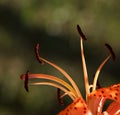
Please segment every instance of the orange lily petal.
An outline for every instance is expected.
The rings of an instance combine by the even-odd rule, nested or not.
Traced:
[[[92,115],[92,114],[88,108],[85,102],[82,98],[79,98],[75,100],[72,104],[68,105],[68,107],[67,107],[57,115]]]
[[[120,115],[120,103],[114,101],[114,102],[111,103],[107,109],[106,112],[111,115]]]
[[[107,99],[114,100],[116,102],[120,103],[120,84],[116,84],[116,85],[111,86],[107,88],[101,88],[92,92],[91,93],[88,97],[88,103],[87,101],[89,109],[91,110],[93,114],[97,114],[102,112],[102,109],[104,104]]]

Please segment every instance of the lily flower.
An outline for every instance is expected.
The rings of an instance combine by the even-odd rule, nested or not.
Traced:
[[[60,72],[68,79],[69,83],[57,77],[52,75],[42,74],[32,74],[27,71],[27,73],[21,75],[21,79],[24,80],[24,86],[27,92],[28,90],[28,85],[47,85],[52,86],[58,89],[58,97],[61,103],[62,103],[62,98],[67,95],[74,101],[63,110],[57,115],[120,115],[120,83],[113,85],[109,87],[101,88],[97,88],[98,78],[99,74],[101,70],[105,64],[111,57],[114,59],[115,59],[115,55],[110,45],[109,44],[105,44],[105,45],[108,49],[110,51],[109,55],[105,58],[98,68],[95,74],[94,79],[92,84],[89,83],[87,70],[85,58],[84,54],[83,43],[84,40],[87,40],[85,35],[83,33],[79,25],[77,25],[77,29],[80,36],[80,44],[81,52],[82,62],[84,77],[85,86],[86,94],[86,99],[83,99],[82,95],[78,87],[70,75],[60,67],[57,65],[41,57],[40,56],[38,51],[39,47],[39,44],[36,45],[35,50],[36,57],[40,64],[46,63],[50,65],[56,69]],[[112,100],[112,102],[105,111],[103,111],[103,107],[105,103],[108,100]],[[30,79],[40,79],[40,82],[34,82],[36,81],[31,82],[27,81]],[[60,91],[64,92],[61,96]],[[47,81],[41,81],[41,79],[45,80]]]

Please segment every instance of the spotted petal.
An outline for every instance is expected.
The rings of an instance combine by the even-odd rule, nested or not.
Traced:
[[[95,114],[100,115],[102,113],[102,109],[105,102],[105,101],[109,99],[115,101],[115,102],[120,104],[120,84],[116,84],[116,85],[111,86],[107,88],[103,88],[96,90],[91,93],[90,94],[88,97],[88,107],[91,111],[93,114],[93,115],[97,115]],[[108,110],[109,112],[109,109]]]
[[[113,102],[112,102],[104,113],[106,112],[107,113],[113,115],[120,115],[120,103],[119,103],[115,101]]]
[[[77,99],[71,104],[58,114],[59,115],[92,115],[85,102],[82,98],[79,98]]]

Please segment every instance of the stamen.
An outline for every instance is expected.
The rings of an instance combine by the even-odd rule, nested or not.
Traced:
[[[24,87],[27,92],[29,91],[28,86],[28,77],[29,71],[27,71],[25,75]]]
[[[75,92],[76,92],[78,97],[82,97],[82,96],[77,86],[71,77],[61,68],[55,64],[39,56],[38,50],[39,46],[39,44],[37,44],[35,52],[37,56],[38,61],[40,61],[41,63],[41,61],[45,62],[55,68],[65,76],[70,82],[75,90]]]
[[[81,36],[83,40],[87,40],[86,36],[84,34],[81,29],[79,25],[77,25],[77,29],[80,36]]]
[[[109,44],[106,43],[105,46],[107,47],[111,54],[113,60],[117,59],[116,58],[115,54],[112,48]]]
[[[99,80],[97,80],[96,87],[96,89],[99,89],[103,87],[101,86]],[[96,75],[93,75],[93,79],[94,77]],[[93,84],[91,85],[93,86]],[[93,88],[94,87],[92,87],[92,88]]]
[[[61,95],[61,98],[65,97],[67,94],[68,93],[65,93]]]
[[[90,92],[93,87],[93,85],[91,83],[89,86],[89,90]]]
[[[75,90],[71,87],[68,83],[61,79],[60,78],[49,75],[45,74],[29,74],[29,79],[43,79],[47,80],[45,79],[58,83],[56,84],[60,84],[62,86],[67,88],[67,90],[68,90],[74,94],[76,98],[78,97]],[[26,76],[27,75],[22,75],[21,78],[23,80],[25,80]]]
[[[64,105],[61,95],[61,90],[58,88],[57,90],[58,100],[61,105]]]
[[[86,40],[86,38],[81,29],[79,25],[77,25],[77,28],[79,33],[81,37],[80,38],[82,39],[80,39],[81,53],[82,63],[83,67],[84,79],[86,92],[86,100],[89,93],[90,93],[89,89],[89,85],[88,76],[86,63],[84,53],[83,44],[83,40]]]
[[[39,44],[36,44],[35,49],[36,58],[40,64],[44,64],[44,63],[40,58],[38,50],[39,48]]]
[[[30,83],[30,85],[47,85],[52,86],[56,88],[58,88],[62,90],[64,92],[74,101],[76,99],[75,95],[71,92],[67,90],[65,89],[67,88],[62,87],[62,86],[55,83],[49,82],[35,82],[37,83],[33,82],[35,83]]]
[[[101,63],[96,72],[95,75],[93,83],[93,87],[92,91],[94,91],[96,88],[98,77],[101,70],[105,64],[110,58],[112,56],[113,59],[115,59],[115,55],[110,45],[109,44],[105,44],[105,46],[109,49],[110,53],[111,54],[106,57],[108,58],[104,58],[106,59]]]

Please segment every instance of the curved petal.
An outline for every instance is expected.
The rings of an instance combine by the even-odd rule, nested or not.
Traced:
[[[85,102],[82,98],[79,98],[77,99],[71,104],[58,114],[59,115],[92,115],[92,114],[89,110]]]
[[[104,104],[107,99],[113,100],[118,103],[120,103],[120,84],[118,84],[105,88],[101,88],[92,92],[88,97],[88,103],[87,101],[89,109],[92,111],[93,115],[97,115],[95,114],[100,115],[102,113],[102,109]]]
[[[107,109],[106,112],[111,115],[120,115],[120,103],[114,101],[114,102],[111,103]]]

